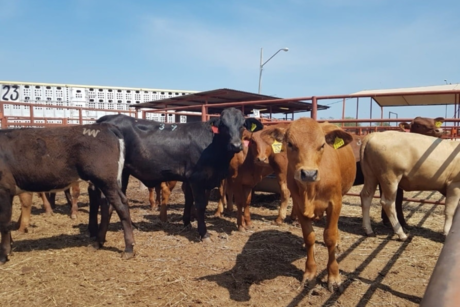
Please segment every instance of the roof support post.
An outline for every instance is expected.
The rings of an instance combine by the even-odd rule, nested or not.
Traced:
[[[206,106],[203,104],[201,107],[201,118],[202,122],[206,122]]]
[[[312,98],[312,102],[311,117],[312,119],[317,120],[317,100],[316,96],[313,96]]]
[[[345,117],[346,98],[343,98],[343,102],[342,113],[342,119],[343,121]],[[344,122],[342,121],[341,126],[344,127]]]

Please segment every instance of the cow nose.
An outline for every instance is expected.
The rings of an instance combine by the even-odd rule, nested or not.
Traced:
[[[265,162],[267,158],[265,157],[257,157],[258,162]]]
[[[230,143],[230,146],[232,150],[238,152],[242,150],[243,149],[242,147],[242,143],[240,142],[232,142],[234,143]]]
[[[300,177],[302,181],[307,182],[313,182],[317,180],[318,172],[317,170],[307,170],[301,169],[300,172]]]

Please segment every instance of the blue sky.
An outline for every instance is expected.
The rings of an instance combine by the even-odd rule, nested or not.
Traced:
[[[298,97],[332,94],[347,94],[362,90],[436,85],[460,82],[459,70],[460,64],[460,1],[385,0],[251,0],[139,1],[73,0],[60,1],[42,0],[0,0],[0,80],[195,90],[208,90],[225,87],[257,93],[258,86],[260,50],[263,46],[265,60],[281,48],[288,47],[289,52],[280,52],[264,66],[261,93],[281,97]],[[425,108],[395,108],[400,117],[429,116],[445,116],[445,107]],[[341,103],[337,103],[328,111],[319,112],[319,117],[341,117]],[[369,111],[361,102],[363,117],[368,117]],[[355,107],[347,108],[347,115],[354,116]]]

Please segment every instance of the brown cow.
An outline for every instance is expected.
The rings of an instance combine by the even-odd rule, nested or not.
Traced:
[[[125,151],[124,140],[120,132],[116,127],[106,124],[95,124],[69,127],[28,129],[8,129],[0,131],[0,228],[1,234],[0,263],[6,262],[11,251],[11,229],[12,201],[14,196],[24,192],[41,192],[63,190],[79,179],[92,182],[97,188],[101,190],[117,211],[123,227],[125,240],[125,258],[133,257],[134,240],[127,199],[121,190],[121,175],[124,163]],[[105,240],[105,232],[101,231],[98,235],[98,246],[102,246]]]
[[[149,202],[152,210],[156,209],[156,208],[160,207],[160,219],[163,223],[167,221],[167,206],[169,199],[171,193],[178,181],[166,181],[168,182],[163,182],[159,185],[157,185],[153,188],[148,188],[149,192]],[[154,196],[154,190],[156,193],[156,199]],[[161,201],[159,200],[161,195]]]
[[[21,214],[19,219],[17,223],[17,231],[24,233],[27,233],[30,220],[32,205],[33,193],[29,192],[25,192],[18,195],[21,203]],[[79,181],[78,181],[71,184],[71,188],[65,190],[65,195],[70,208],[71,208],[70,216],[73,220],[77,217],[78,207],[78,200],[80,193]],[[41,198],[43,203],[43,207],[45,210],[45,214],[50,215],[53,213],[53,209],[55,206],[55,197],[56,193],[49,193],[41,192],[36,194]],[[73,191],[70,194],[70,189]]]
[[[314,256],[314,250],[315,236],[312,225],[313,219],[321,218],[326,211],[327,221],[324,231],[324,240],[328,250],[329,258],[327,266],[328,276],[328,284],[329,290],[340,286],[341,280],[335,253],[339,240],[338,221],[342,204],[342,197],[352,187],[356,172],[356,163],[351,147],[346,145],[352,141],[352,136],[334,125],[327,123],[320,124],[311,118],[301,118],[293,122],[285,132],[280,129],[274,131],[273,136],[279,140],[284,133],[283,147],[287,154],[288,163],[287,182],[293,201],[293,205],[298,213],[298,217],[302,230],[307,252],[307,258],[302,282],[308,282],[310,286],[315,283],[317,268]]]
[[[230,176],[223,183],[220,188],[221,195],[228,195],[220,198],[216,216],[221,216],[224,205],[228,202],[226,211],[231,213],[233,204],[234,191],[240,191],[235,197],[238,207],[238,226],[239,230],[243,230],[250,226],[250,218],[249,207],[251,199],[251,190],[265,177],[274,172],[280,186],[281,203],[279,215],[275,221],[276,224],[282,224],[286,216],[286,210],[288,201],[290,194],[286,184],[287,164],[287,158],[285,152],[278,152],[282,148],[277,149],[273,145],[275,140],[271,135],[274,130],[278,128],[285,128],[289,125],[285,123],[267,127],[262,130],[248,135],[244,135],[248,144],[248,148],[235,155],[230,164]],[[244,215],[242,211],[244,207]]]

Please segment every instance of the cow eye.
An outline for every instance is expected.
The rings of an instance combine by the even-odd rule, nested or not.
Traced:
[[[321,145],[319,149],[320,150],[324,149],[326,143],[325,143]]]
[[[291,142],[287,142],[287,144],[289,148],[293,148],[293,146]]]

